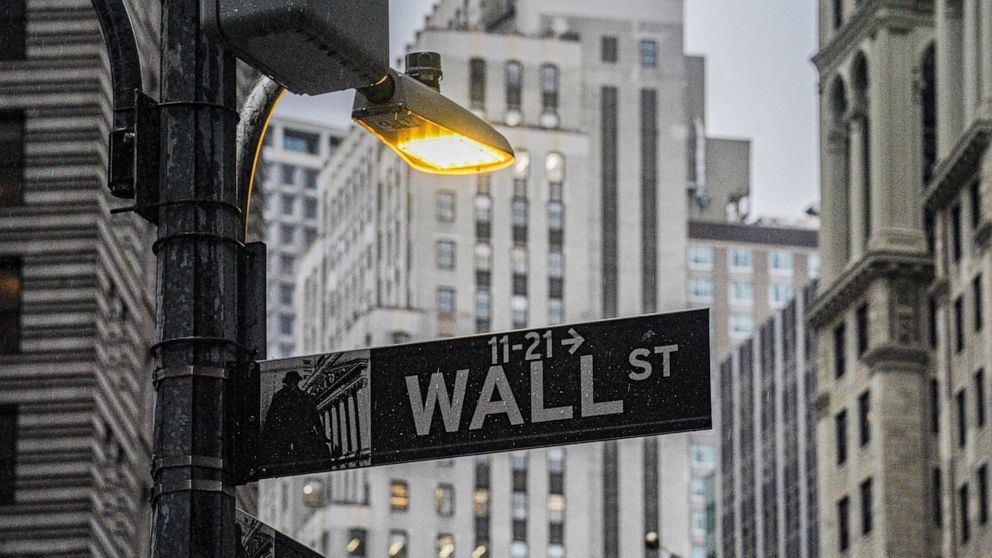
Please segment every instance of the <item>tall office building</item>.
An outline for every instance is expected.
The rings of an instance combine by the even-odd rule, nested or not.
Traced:
[[[975,269],[942,262],[938,268],[955,272],[951,281],[932,283],[935,260],[928,243],[922,193],[933,180],[933,162],[938,156],[961,162],[977,160],[952,148],[965,133],[965,113],[978,115],[979,101],[987,98],[988,58],[977,54],[989,50],[988,40],[976,39],[975,31],[989,28],[988,3],[955,0],[930,2],[820,0],[820,49],[814,58],[821,84],[821,251],[823,277],[818,297],[807,313],[817,338],[817,441],[819,492],[820,551],[823,556],[987,556],[976,547],[990,537],[979,524],[979,509],[988,496],[980,471],[979,437],[968,435],[970,452],[940,452],[959,447],[957,413],[973,418],[974,398],[960,395],[967,384],[969,394],[980,360],[963,360],[963,351],[932,351],[926,339],[930,287],[953,296],[939,303],[943,317],[952,305],[960,327],[965,309],[959,295],[972,283]],[[971,207],[950,210],[962,227]],[[953,443],[934,432],[935,424],[955,436]],[[938,23],[936,68],[933,43],[935,19]],[[977,422],[972,429],[962,417],[962,432],[979,432]],[[981,343],[973,325],[968,326],[967,337]],[[951,532],[966,530],[959,548]],[[943,230],[938,236],[942,244],[952,237]],[[935,111],[935,97],[943,108]],[[962,340],[963,327],[954,336]]]
[[[925,396],[935,405],[923,427],[929,437],[939,436],[939,453],[928,458],[929,494],[919,499],[933,504],[922,511],[932,530],[940,528],[941,538],[933,537],[933,555],[984,556],[992,554],[989,466],[992,461],[992,439],[988,423],[989,373],[992,369],[989,304],[992,257],[989,250],[992,228],[992,162],[989,143],[992,127],[992,42],[988,31],[992,25],[992,6],[987,2],[940,0],[933,3],[934,34],[932,40],[924,41],[912,61],[918,86],[915,118],[917,183],[927,186],[923,197],[928,214],[933,216],[932,227],[926,229],[933,244],[934,280],[930,290],[933,296],[932,338],[936,350],[931,354],[938,373]]]
[[[5,0],[0,11],[0,555],[24,557],[80,556],[123,557],[144,555],[148,544],[151,386],[148,350],[153,338],[153,270],[149,226],[137,216],[108,214],[126,203],[111,196],[107,188],[107,141],[111,119],[111,79],[103,37],[89,1],[66,0],[55,3]],[[135,24],[147,89],[156,90],[158,10],[134,0],[125,2]]]
[[[806,324],[805,311],[814,299],[816,285],[815,281],[797,291],[798,295],[760,325],[754,336],[740,344],[719,365],[720,402],[718,424],[720,446],[718,499],[720,543],[720,555],[726,558],[763,557],[816,558],[818,554],[818,524],[816,466],[816,416],[810,401],[816,388],[815,339]]]
[[[684,308],[690,108],[686,97],[687,63],[682,48],[682,2],[627,0],[608,6],[589,1],[439,2],[411,49],[440,51],[445,75],[441,92],[495,123],[518,151],[514,167],[487,177],[439,177],[414,173],[364,131],[348,134],[320,179],[322,234],[301,263],[296,297],[309,310],[300,317],[301,351],[305,353]],[[263,483],[260,507],[266,519],[324,552],[394,556],[661,556],[668,550],[684,556],[706,556],[712,533],[704,499],[691,494],[692,479],[712,479],[716,455],[710,433],[696,433],[355,471]],[[645,548],[645,534],[657,532],[664,550]]]
[[[263,208],[264,233],[268,256],[267,319],[267,358],[283,358],[299,355],[295,336],[297,316],[293,304],[297,272],[300,258],[317,238],[319,229],[317,188],[318,176],[331,155],[343,139],[346,130],[275,116],[270,120],[261,155],[260,178]]]

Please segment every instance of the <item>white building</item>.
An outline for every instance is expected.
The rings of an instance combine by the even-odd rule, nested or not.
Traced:
[[[414,173],[366,132],[353,131],[344,139],[319,180],[321,237],[299,265],[296,304],[301,310],[299,354],[685,308],[689,118],[681,0],[625,0],[609,4],[585,0],[493,2],[441,0],[411,49],[440,51],[445,74],[442,93],[493,121],[518,152],[515,166],[487,177],[443,177]],[[645,548],[645,534],[657,531],[663,548],[682,556],[707,556],[714,532],[704,493],[692,496],[693,479],[712,479],[715,450],[707,432],[352,471],[261,483],[261,518],[326,554],[355,556],[590,557],[665,556],[663,551]]]
[[[296,271],[299,257],[317,239],[319,230],[317,189],[318,175],[347,131],[276,116],[270,122],[263,148],[260,168],[264,201],[265,240],[269,256],[267,305],[268,341],[268,358],[291,357],[297,353],[294,335],[296,313],[293,304]]]

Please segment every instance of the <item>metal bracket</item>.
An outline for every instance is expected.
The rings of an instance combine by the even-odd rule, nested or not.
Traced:
[[[188,365],[186,366],[178,366],[156,369],[153,374],[153,382],[156,386],[162,380],[169,378],[192,377],[200,377],[216,379],[225,379],[229,378],[227,368],[217,367],[195,366]]]
[[[195,479],[168,483],[157,483],[152,487],[150,501],[153,502],[161,496],[168,494],[182,492],[190,492],[194,490],[202,492],[214,492],[227,494],[229,496],[236,497],[236,492],[234,487],[225,485],[223,481],[210,480],[204,479]]]

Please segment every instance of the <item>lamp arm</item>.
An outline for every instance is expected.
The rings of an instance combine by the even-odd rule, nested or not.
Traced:
[[[237,132],[237,172],[239,192],[239,206],[243,209],[244,229],[244,236],[247,241],[249,213],[256,169],[271,116],[287,90],[269,77],[262,76],[254,84],[243,106]]]
[[[114,117],[114,129],[133,128],[135,90],[143,90],[140,58],[132,25],[126,8],[122,0],[90,0],[99,21],[107,48],[112,78]]]

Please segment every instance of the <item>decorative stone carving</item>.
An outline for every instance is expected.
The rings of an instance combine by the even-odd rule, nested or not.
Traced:
[[[919,290],[913,282],[907,281],[896,281],[892,286],[892,290],[890,298],[890,309],[891,337],[898,345],[912,345],[920,342],[920,301]]]

